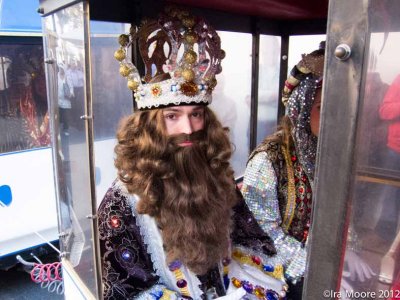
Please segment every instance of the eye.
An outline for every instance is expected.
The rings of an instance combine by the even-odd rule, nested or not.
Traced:
[[[164,114],[164,118],[170,120],[175,120],[176,119],[176,115],[173,113],[169,113],[165,115]]]
[[[194,112],[193,111],[192,116],[196,118],[201,118],[203,116],[203,112]]]

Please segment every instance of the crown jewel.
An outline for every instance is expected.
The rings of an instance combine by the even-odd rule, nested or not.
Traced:
[[[127,85],[134,93],[135,100],[139,109],[147,109],[171,105],[204,103],[209,104],[212,99],[212,91],[217,83],[215,76],[222,71],[221,60],[225,57],[225,53],[221,48],[221,41],[216,31],[202,19],[192,16],[186,11],[173,8],[167,8],[165,13],[160,16],[158,20],[146,20],[138,28],[132,27],[129,34],[122,34],[119,38],[120,48],[113,54],[120,63],[120,74],[127,78]],[[145,66],[145,73],[142,79],[137,69],[131,62],[127,49],[137,41],[139,50]]]

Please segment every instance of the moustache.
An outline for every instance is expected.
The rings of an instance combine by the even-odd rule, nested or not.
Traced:
[[[189,146],[193,144],[197,144],[200,142],[205,140],[206,135],[204,130],[200,130],[189,134],[182,134],[172,135],[168,137],[168,144],[174,146],[172,147],[176,147]]]

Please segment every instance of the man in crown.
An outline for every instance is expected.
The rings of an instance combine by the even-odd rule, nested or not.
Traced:
[[[236,189],[229,161],[232,151],[227,132],[207,105],[211,100],[211,93],[216,83],[215,75],[221,71],[220,62],[223,56],[218,35],[210,26],[184,12],[171,11],[154,22],[148,21],[138,30],[120,37],[121,48],[114,54],[121,63],[120,73],[128,78],[128,87],[134,91],[136,103],[139,110],[121,122],[117,135],[115,166],[118,170],[118,178],[106,194],[98,210],[99,232],[105,299],[224,299],[241,299],[243,295],[256,299],[278,299],[285,296],[285,283],[281,266],[270,263],[269,256],[276,252],[270,238],[260,228]],[[141,83],[137,70],[126,58],[126,49],[134,39],[138,39],[140,51],[146,66],[145,84]],[[168,62],[163,52],[165,42],[172,47]],[[177,55],[182,42],[185,49],[182,59],[178,61]],[[148,48],[155,40],[157,45],[149,58]],[[194,43],[199,43],[197,54],[193,49]],[[154,65],[157,69],[152,76],[150,68]],[[159,32],[150,38],[151,32]]]

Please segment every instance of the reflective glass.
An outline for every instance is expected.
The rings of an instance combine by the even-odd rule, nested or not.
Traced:
[[[17,1],[5,1],[0,1],[0,31],[4,33],[0,37],[0,215],[0,219],[4,223],[0,230],[0,258],[9,254],[12,259],[14,253],[40,245],[48,241],[58,240],[58,235],[54,180],[50,142],[50,134],[43,53],[42,38],[29,36],[31,32],[41,32],[41,17],[36,12],[35,2]],[[5,31],[22,32],[16,36],[9,36]]]
[[[392,9],[387,5],[391,2],[381,2],[377,6],[370,10],[370,25],[371,34],[369,43],[367,47],[368,58],[366,62],[366,71],[363,81],[363,89],[357,134],[355,175],[353,188],[351,214],[346,250],[344,258],[344,269],[342,275],[342,290],[346,295],[361,299],[400,299],[400,267],[398,258],[400,253],[400,122],[400,59],[398,55],[400,48],[398,42],[400,35],[397,29],[400,24],[398,17],[398,9]]]
[[[86,135],[86,120],[80,117],[85,116],[86,72],[85,59],[84,22],[83,17],[85,16],[82,2],[43,18],[43,29],[46,58],[50,60],[47,66],[47,82],[54,142],[53,146],[53,158],[56,164],[56,183],[58,192],[60,229],[63,235],[60,241],[62,251],[84,284],[94,295],[98,295],[95,279],[93,242],[92,233],[92,220],[88,218],[92,211],[91,202],[88,147]]]
[[[45,79],[43,56],[43,47],[39,39],[36,44],[31,42],[27,43],[23,37],[18,37],[19,43],[12,42],[7,42],[6,38],[0,43],[0,153],[10,152],[50,146],[50,137]]]
[[[279,90],[280,52],[281,46],[281,38],[277,36],[260,35],[260,40],[259,70],[258,99],[257,133],[257,145],[267,136],[276,131],[277,125],[277,117]]]
[[[219,36],[220,34],[222,48],[227,54],[225,58],[222,62],[222,73],[217,77],[218,83],[213,93],[213,101],[210,107],[215,111],[224,126],[230,127],[230,137],[235,149],[231,162],[235,172],[235,177],[243,176],[249,152],[249,137],[251,82],[251,60],[252,38],[251,34],[218,31]]]
[[[119,48],[118,38],[119,34],[129,32],[129,25],[106,22],[95,22],[91,21],[91,64],[92,76],[94,140],[96,188],[97,204],[99,205],[105,193],[117,176],[116,170],[114,166],[114,148],[116,141],[115,136],[120,119],[133,112],[133,99],[132,94],[126,85],[126,79],[119,75],[119,64],[112,54]]]

